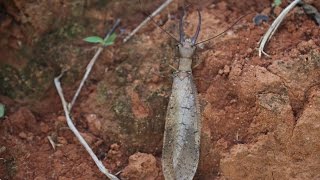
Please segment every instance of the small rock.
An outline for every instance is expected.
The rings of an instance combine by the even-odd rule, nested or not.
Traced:
[[[115,143],[110,146],[110,149],[107,154],[107,158],[109,162],[109,164],[112,164],[113,166],[113,168],[117,168],[121,166],[121,164],[123,164],[124,163],[121,157],[122,157],[122,153],[120,149],[120,145],[119,145]]]
[[[57,119],[57,121],[65,123],[66,121],[66,117],[64,116],[58,116]]]
[[[86,116],[87,126],[88,124],[89,131],[95,135],[99,135],[101,130],[101,122],[98,118],[96,114],[90,114]]]
[[[246,54],[249,54],[253,52],[253,49],[252,48],[248,48],[246,52],[248,53]]]
[[[119,150],[120,149],[120,145],[119,145],[115,143],[113,144],[109,147],[113,150]]]
[[[213,3],[209,5],[208,8],[208,9],[212,9],[216,8],[216,4],[213,4]]]
[[[63,137],[57,137],[57,140],[58,144],[63,144],[64,145],[68,144],[67,140]]]
[[[0,154],[6,151],[7,148],[5,146],[1,146],[0,149]]]
[[[231,69],[230,66],[226,65],[225,65],[223,70],[224,74],[228,75]]]
[[[121,157],[120,147],[119,145],[115,143],[116,144],[112,144],[110,147],[110,150],[108,152],[108,157],[110,157],[110,159],[114,159],[114,157]]]
[[[24,132],[20,132],[19,135],[19,137],[23,139],[27,139],[27,134]]]
[[[266,15],[270,14],[271,10],[271,7],[268,7],[264,9],[260,14],[265,14]]]
[[[139,153],[139,152],[129,157],[129,162],[128,166],[124,169],[121,175],[121,179],[139,180],[143,179],[144,180],[152,180],[156,179],[159,175],[159,169],[156,164],[156,159],[153,155],[144,153]]]
[[[33,133],[28,133],[27,136],[27,140],[29,141],[33,141],[34,137]]]
[[[40,124],[40,128],[41,132],[46,133],[50,132],[49,131],[49,126],[45,123],[41,122]]]

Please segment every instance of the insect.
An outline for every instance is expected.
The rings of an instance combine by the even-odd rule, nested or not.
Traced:
[[[196,32],[192,38],[185,39],[183,28],[183,18],[180,19],[179,29],[180,33],[179,50],[180,57],[178,70],[173,75],[172,91],[167,109],[162,155],[162,164],[164,175],[166,180],[189,180],[193,179],[197,169],[199,158],[201,123],[200,107],[196,88],[192,74],[192,56],[194,55],[196,47],[195,44],[200,31],[201,21],[201,13],[198,11],[199,20]]]
[[[237,22],[248,14],[241,17],[228,28],[219,34],[200,42],[196,42],[201,29],[201,15],[198,9],[198,23],[196,31],[193,37],[189,38],[185,38],[183,27],[183,19],[184,13],[180,20],[179,29],[180,39],[178,40],[159,26],[157,24],[150,15],[148,15],[151,21],[152,21],[162,30],[178,42],[179,54],[180,54],[179,61],[179,65],[177,70],[173,75],[173,79],[172,90],[167,109],[166,119],[163,143],[162,156],[162,165],[164,176],[166,180],[192,180],[196,172],[198,165],[200,153],[200,143],[201,123],[200,106],[197,93],[197,89],[193,80],[192,71],[192,58],[195,53],[196,45],[206,42],[223,34],[233,27]]]

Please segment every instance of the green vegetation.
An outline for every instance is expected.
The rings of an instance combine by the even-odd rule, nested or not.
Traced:
[[[0,104],[0,118],[4,117],[5,113],[5,107],[1,102]]]
[[[93,36],[87,37],[84,39],[83,40],[90,43],[98,43],[104,46],[108,46],[113,45],[116,37],[116,34],[114,33],[112,34],[108,37],[109,38],[104,39],[98,36]]]
[[[272,4],[273,7],[277,7],[281,5],[282,1],[283,0],[274,0]]]

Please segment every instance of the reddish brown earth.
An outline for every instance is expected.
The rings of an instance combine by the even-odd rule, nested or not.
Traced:
[[[203,21],[199,39],[203,40],[223,31],[242,15],[252,11],[256,13],[249,14],[223,36],[206,43],[198,49],[193,72],[201,101],[202,117],[202,131],[200,164],[195,179],[207,180],[216,179],[320,179],[320,28],[298,8],[294,8],[267,46],[266,51],[271,57],[258,58],[257,43],[273,21],[266,22],[259,26],[253,24],[252,19],[256,14],[263,12],[269,15],[271,1],[264,0],[240,1],[207,1],[203,0],[191,2],[194,6],[189,7],[186,22],[186,34],[193,34],[197,20],[196,8],[200,8]],[[123,0],[104,3],[97,1],[76,1],[69,3],[62,1],[14,1],[0,1],[0,32],[1,36],[0,61],[0,102],[6,105],[6,117],[0,119],[0,179],[57,179],[61,180],[74,179],[105,179],[68,127],[62,109],[60,100],[53,85],[53,77],[59,74],[63,66],[69,69],[62,81],[66,99],[71,99],[80,81],[86,65],[95,52],[91,45],[83,42],[82,38],[91,35],[103,35],[117,17],[122,18],[122,27],[128,34],[144,17],[139,4]],[[122,172],[118,175],[122,179],[163,179],[161,168],[161,154],[165,115],[168,98],[170,94],[172,69],[169,65],[177,66],[176,42],[150,23],[125,45],[121,41],[125,34],[119,34],[116,44],[105,49],[99,58],[72,112],[74,121],[79,130],[108,169],[113,173]],[[178,37],[178,9],[183,3],[175,2],[154,19],[164,25],[162,27]],[[162,3],[142,3],[146,11],[151,11]],[[57,145],[54,149],[49,142],[48,136]],[[309,1],[315,5],[320,9],[319,1]],[[282,11],[280,7],[275,10],[276,14]]]

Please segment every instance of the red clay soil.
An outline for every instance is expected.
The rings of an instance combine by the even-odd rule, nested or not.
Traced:
[[[288,16],[268,44],[265,50],[271,57],[258,57],[257,44],[272,22],[273,17],[259,26],[255,25],[252,20],[257,13],[264,13],[269,16],[272,2],[267,0],[237,1],[202,1],[191,2],[186,19],[186,34],[193,34],[197,23],[197,15],[196,8],[200,8],[203,20],[199,40],[204,40],[224,30],[237,19],[250,11],[255,12],[245,17],[224,35],[199,47],[195,59],[193,72],[201,101],[202,121],[201,150],[200,162],[195,179],[205,180],[220,179],[320,179],[320,30],[314,21],[305,15],[302,9],[297,7]],[[9,2],[0,2],[2,11],[1,32],[8,40],[2,40],[0,66],[9,65],[24,73],[29,72],[23,70],[34,57],[47,60],[38,64],[28,77],[37,79],[30,86],[41,83],[44,87],[40,89],[32,88],[23,89],[19,80],[25,76],[10,78],[0,72],[0,80],[9,78],[9,85],[1,87],[0,102],[6,105],[6,117],[0,119],[0,179],[57,179],[61,180],[74,179],[107,179],[98,169],[67,126],[60,101],[53,84],[53,77],[59,73],[62,67],[68,66],[69,70],[62,82],[66,97],[70,100],[82,76],[85,66],[96,50],[80,40],[85,36],[104,33],[106,20],[109,28],[116,17],[122,17],[122,29],[127,33],[143,20],[143,14],[139,4],[125,1],[115,1],[104,3],[79,1],[79,5],[60,1],[50,4],[46,1],[24,2],[15,1]],[[99,158],[112,173],[120,172],[118,178],[133,180],[164,180],[161,169],[161,154],[166,108],[170,94],[172,69],[169,65],[177,66],[176,42],[150,23],[124,45],[120,39],[126,34],[120,34],[116,44],[105,49],[99,58],[72,112],[74,122]],[[162,27],[178,37],[178,9],[183,3],[174,2],[155,19]],[[45,51],[36,51],[41,47],[35,38],[44,39],[59,31],[59,37],[65,35],[59,26],[67,21],[70,14],[79,19],[73,21],[79,24],[68,32],[77,34],[62,40],[47,38]],[[162,3],[144,3],[146,11],[151,11]],[[282,7],[276,8],[275,13],[279,13],[288,3],[283,1]],[[71,8],[82,6],[80,16]],[[25,46],[34,53],[30,55],[22,50]],[[51,23],[54,18],[61,19],[57,24]],[[319,8],[319,1],[309,1]],[[52,73],[45,78],[41,79],[47,72]],[[50,144],[49,139],[54,142],[55,148]],[[12,91],[7,90],[14,84]],[[19,95],[13,97],[13,92]]]

